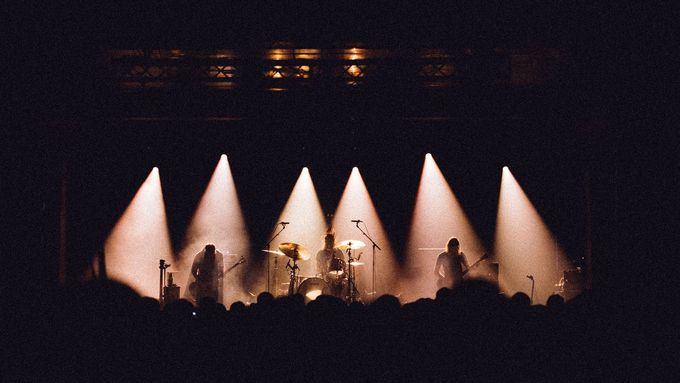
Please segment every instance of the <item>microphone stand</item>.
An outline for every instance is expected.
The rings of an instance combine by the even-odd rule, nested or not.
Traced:
[[[359,226],[359,222],[356,222],[356,228],[360,230],[360,231],[372,244],[372,290],[371,295],[375,295],[376,294],[375,285],[375,253],[376,248],[382,251],[382,250],[372,238],[365,232]]]
[[[269,257],[271,253],[270,252],[270,245],[276,237],[278,237],[281,232],[285,229],[286,225],[285,223],[280,223],[282,226],[280,230],[268,241],[266,245],[267,253],[267,292],[271,293],[270,288],[270,262],[271,264]],[[275,265],[275,273],[276,273],[278,265],[276,264]],[[277,263],[279,258],[275,257],[275,258],[275,262]]]
[[[293,258],[293,266],[290,266],[290,258],[288,261],[286,268],[290,269],[290,279],[289,283],[288,296],[292,296],[296,293],[297,289],[297,272],[300,268],[296,265],[297,259]]]
[[[351,241],[347,250],[348,256],[348,296],[347,301],[350,303],[354,302],[356,299],[357,292],[353,266],[352,265],[353,261],[352,254]]]
[[[160,259],[159,264],[160,273],[159,284],[159,302],[162,307],[164,305],[165,295],[163,292],[163,290],[165,283],[166,269],[171,265],[167,263],[164,259]]]

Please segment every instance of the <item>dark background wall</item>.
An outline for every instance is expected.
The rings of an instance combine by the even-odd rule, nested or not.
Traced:
[[[571,121],[535,120],[485,120],[409,121],[384,115],[351,117],[322,114],[314,116],[295,116],[279,119],[250,119],[238,121],[110,121],[101,127],[86,126],[61,132],[62,143],[50,147],[54,159],[62,158],[67,165],[68,193],[68,242],[72,272],[77,274],[96,251],[153,166],[159,166],[173,243],[179,251],[184,232],[220,155],[228,154],[254,249],[264,244],[302,168],[308,166],[325,212],[333,214],[353,166],[358,166],[394,245],[401,250],[406,239],[425,153],[432,153],[487,246],[492,246],[502,165],[508,165],[561,243],[578,264],[583,264],[585,237],[585,215],[584,152],[588,149],[571,134]]]
[[[59,251],[60,187],[66,173],[69,271],[75,274],[101,242],[152,165],[160,166],[173,238],[177,242],[220,153],[228,153],[254,243],[262,243],[303,165],[310,168],[325,209],[332,212],[352,166],[359,166],[380,213],[398,249],[402,245],[424,153],[432,152],[487,244],[492,238],[500,167],[508,164],[551,228],[573,257],[583,255],[584,179],[591,180],[594,269],[599,285],[615,291],[623,284],[642,285],[645,278],[635,271],[636,265],[652,262],[665,247],[653,239],[673,210],[668,193],[657,192],[647,185],[667,186],[677,180],[677,173],[657,172],[657,164],[668,163],[677,171],[677,133],[660,87],[656,88],[661,72],[645,65],[667,50],[652,51],[650,41],[670,41],[663,36],[652,36],[650,25],[666,26],[670,13],[650,15],[643,6],[619,8],[586,4],[572,7],[526,3],[509,6],[417,2],[402,7],[337,5],[332,7],[282,4],[276,8],[256,1],[246,5],[172,9],[159,4],[70,7],[22,7],[6,24],[8,91],[4,101],[2,204],[10,227],[3,234],[4,261],[19,263],[11,278],[55,282]],[[468,114],[486,100],[468,90],[429,99],[442,110],[450,110],[445,120],[437,113],[408,114],[408,104],[424,111],[421,94],[401,95],[379,87],[370,92],[319,92],[279,97],[253,90],[244,95],[250,113],[235,121],[207,121],[180,108],[158,121],[126,120],[100,73],[101,51],[124,47],[210,48],[235,47],[256,50],[281,40],[312,46],[337,46],[356,41],[375,46],[398,47],[555,47],[569,53],[571,64],[565,81],[548,92],[506,97],[522,115],[490,113],[509,109],[502,97],[489,103],[493,108]],[[271,199],[254,199],[264,190],[271,190]],[[234,100],[222,104],[227,110],[240,104]],[[166,111],[160,104],[148,111]]]

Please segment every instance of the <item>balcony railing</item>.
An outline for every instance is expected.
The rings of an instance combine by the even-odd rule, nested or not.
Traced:
[[[119,49],[106,51],[105,78],[113,88],[125,90],[142,89],[166,89],[184,87],[223,90],[230,90],[244,87],[276,91],[305,87],[333,86],[346,87],[369,87],[376,84],[431,88],[447,88],[476,83],[522,86],[538,86],[552,83],[559,77],[563,54],[557,49],[545,49],[526,51],[497,49],[482,51],[467,49],[413,49],[405,51],[368,48],[325,49],[285,47],[265,49],[256,52],[233,50],[194,51],[175,49],[127,50]]]

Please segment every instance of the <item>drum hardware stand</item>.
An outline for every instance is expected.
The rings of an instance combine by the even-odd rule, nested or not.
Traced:
[[[290,269],[290,281],[288,291],[288,296],[293,296],[297,291],[297,273],[299,269],[299,268],[296,263],[297,263],[296,259],[293,259],[293,264],[291,267],[289,259],[285,268]]]
[[[534,293],[535,281],[533,275],[527,275],[526,277],[532,281],[531,293],[530,298],[530,304],[533,304],[533,297]]]
[[[271,293],[270,284],[271,281],[270,276],[270,261],[269,256],[270,252],[270,246],[274,239],[279,236],[284,229],[285,229],[288,222],[279,222],[282,226],[280,230],[268,241],[266,245],[267,255],[267,292]],[[278,277],[276,275],[278,268],[278,258],[276,255],[275,257],[274,274],[274,278]],[[276,289],[276,283],[275,286]]]
[[[358,300],[357,297],[357,290],[355,282],[355,276],[354,267],[352,264],[354,260],[352,257],[351,246],[351,241],[347,250],[348,256],[348,294],[347,303],[351,303]]]
[[[276,254],[274,257],[274,266],[273,279],[274,291],[273,296],[277,296],[279,291],[278,282],[278,257]],[[266,291],[270,292],[269,289],[269,285]],[[269,274],[268,276],[268,284],[269,282]],[[269,263],[268,261],[268,265],[269,267]]]
[[[172,265],[167,263],[164,259],[160,259],[159,264],[160,273],[159,286],[159,302],[162,306],[164,302],[164,299],[163,288],[165,284],[166,269]]]
[[[364,221],[357,221],[356,224],[356,228],[359,229],[362,234],[371,242],[372,246],[372,290],[370,294],[371,295],[375,295],[376,293],[375,278],[375,259],[376,261],[375,252],[376,248],[381,251],[383,251],[382,250],[372,238],[365,232],[359,226],[359,222],[363,222]],[[366,226],[365,221],[364,223]]]

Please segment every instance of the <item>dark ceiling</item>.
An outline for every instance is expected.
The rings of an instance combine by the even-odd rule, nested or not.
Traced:
[[[152,1],[133,4],[23,6],[7,24],[7,54],[11,89],[3,104],[11,128],[3,130],[3,158],[13,182],[2,182],[5,208],[22,223],[6,234],[16,252],[26,243],[38,242],[43,254],[59,253],[60,188],[65,168],[70,177],[69,246],[76,264],[84,264],[151,165],[165,164],[172,174],[190,174],[185,183],[169,181],[168,198],[178,202],[170,208],[177,238],[215,159],[227,147],[277,182],[275,196],[261,205],[243,202],[257,242],[263,240],[300,167],[312,162],[327,170],[316,173],[323,181],[320,193],[327,209],[332,210],[348,168],[359,162],[365,169],[365,177],[398,241],[409,216],[409,193],[413,192],[424,152],[433,151],[468,206],[486,240],[492,236],[497,181],[494,169],[513,163],[521,181],[576,258],[585,251],[585,216],[591,211],[596,268],[624,270],[619,239],[627,234],[636,243],[645,236],[631,216],[649,212],[641,207],[630,210],[627,200],[639,201],[642,190],[635,185],[652,176],[645,164],[654,160],[642,149],[674,136],[642,137],[640,133],[658,124],[652,87],[638,93],[630,87],[647,81],[650,75],[640,75],[641,55],[629,55],[628,44],[644,49],[646,14],[633,8],[550,2],[446,2],[372,3],[228,2],[210,6],[169,6],[167,2]],[[429,48],[475,51],[556,49],[568,58],[558,81],[539,87],[490,86],[475,81],[444,89],[402,88],[389,81],[362,88],[312,87],[273,93],[259,86],[224,92],[197,92],[183,88],[167,91],[120,92],[106,76],[106,52],[115,49],[236,49],[252,56],[283,43],[319,49],[362,47],[399,51]],[[242,177],[243,199],[257,196],[261,188],[247,166],[235,170]],[[45,280],[54,280],[56,257],[48,256]],[[592,209],[588,210],[583,192],[590,179]],[[615,285],[617,280],[600,275],[602,284]],[[624,169],[620,163],[634,156],[633,167]],[[401,171],[410,174],[400,186]]]

